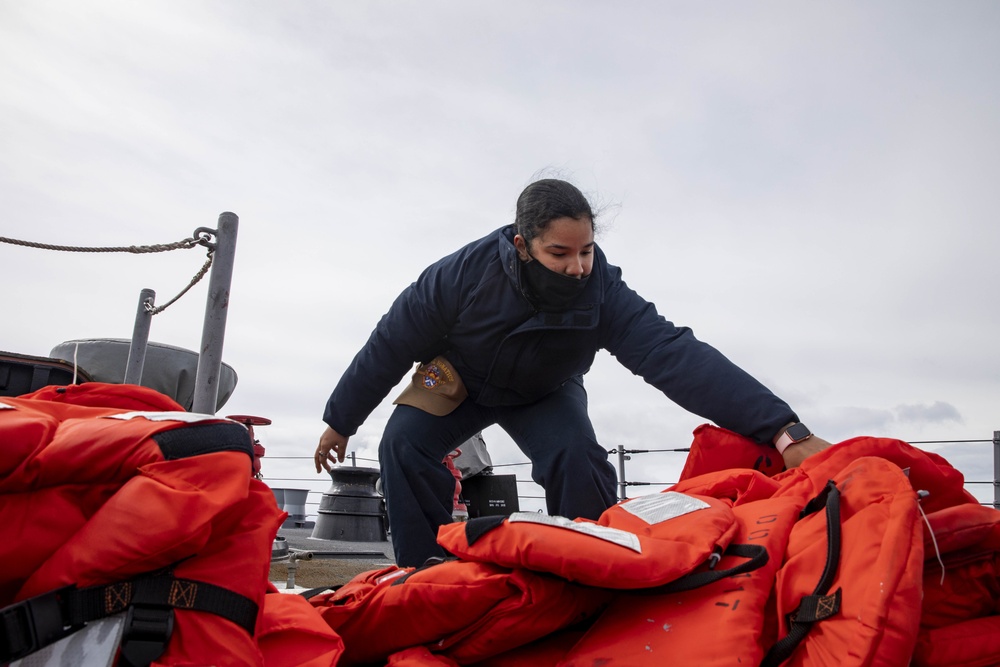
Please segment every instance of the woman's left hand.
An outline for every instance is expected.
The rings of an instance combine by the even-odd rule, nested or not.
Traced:
[[[343,436],[331,427],[327,426],[321,437],[315,453],[314,458],[317,473],[324,469],[329,473],[331,469],[331,461],[335,460],[341,463],[344,461],[349,436]]]

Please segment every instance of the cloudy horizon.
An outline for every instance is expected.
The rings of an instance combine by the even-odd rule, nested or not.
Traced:
[[[0,2],[0,131],[5,145],[0,165],[1,236],[42,243],[96,247],[177,242],[231,210],[241,218],[224,355],[240,377],[223,414],[260,414],[274,421],[258,433],[268,452],[264,477],[310,480],[311,488],[324,489],[308,458],[323,427],[320,417],[329,392],[393,299],[427,264],[511,221],[517,193],[538,175],[559,175],[577,184],[602,212],[598,242],[629,283],[669,320],[689,327],[788,401],[812,430],[833,442],[867,434],[915,441],[990,440],[1000,427],[1000,357],[996,351],[1000,234],[994,189],[1000,169],[999,5],[990,2],[690,3],[509,2],[494,6],[439,0],[422,3],[98,1],[39,0],[31,3]],[[45,357],[63,340],[130,337],[139,291],[153,288],[161,304],[183,288],[205,260],[202,249],[145,255],[60,253],[0,244],[0,262],[8,270],[2,350]],[[595,429],[608,449],[684,448],[701,418],[688,414],[601,352],[586,380]],[[205,307],[207,279],[153,320],[150,340],[197,350]],[[980,443],[936,446],[971,479],[993,479],[992,447]],[[349,443],[356,456],[373,460],[393,391]],[[630,460],[629,479],[673,480],[682,456]],[[494,426],[485,433],[495,464],[524,461],[508,437]]]

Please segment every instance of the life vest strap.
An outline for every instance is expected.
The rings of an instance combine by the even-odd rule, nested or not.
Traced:
[[[131,624],[126,625],[123,643],[127,642],[131,630],[138,641],[148,641],[151,635],[166,635],[164,646],[172,626],[172,610],[177,609],[207,612],[230,620],[253,636],[259,607],[252,599],[210,583],[172,577],[172,574],[161,572],[151,576],[80,589],[68,587],[49,592],[0,609],[0,663],[5,663],[30,654],[80,629],[88,622],[129,610]],[[147,610],[170,611],[170,620],[161,612]]]
[[[725,578],[747,573],[760,568],[768,562],[769,556],[767,550],[763,545],[741,544],[729,544],[722,554],[726,556],[742,557],[748,560],[729,568],[718,570],[713,568],[696,572],[692,572],[666,584],[647,589],[641,589],[633,592],[657,594],[675,593],[695,589],[715,582]]]
[[[491,515],[493,516],[478,517],[472,518],[465,522],[465,532],[467,544],[471,546],[477,542],[482,536],[503,524],[507,517],[502,515]]]
[[[174,627],[174,609],[167,607],[136,604],[128,607],[128,611],[124,625],[120,646],[119,667],[147,667],[164,653],[172,635]]]
[[[0,609],[0,664],[6,664],[30,654],[72,633],[81,626],[74,627],[66,623],[61,612],[63,594],[72,588],[68,587],[46,593]]]
[[[335,592],[341,588],[341,584],[317,587],[298,592],[297,595],[307,600],[325,593]]]
[[[841,588],[831,595],[827,595],[839,566],[841,550],[840,493],[834,482],[830,479],[822,492],[807,505],[800,516],[804,517],[825,506],[827,525],[827,557],[823,572],[811,595],[803,596],[798,607],[788,617],[790,631],[770,648],[759,667],[777,667],[791,656],[795,649],[807,635],[814,623],[830,617],[839,612],[841,599]]]
[[[792,613],[792,622],[797,623],[810,623],[827,619],[840,611],[842,589],[838,588],[832,595],[813,595],[803,597],[798,608]]]
[[[245,426],[230,422],[221,422],[206,424],[194,423],[156,433],[152,437],[159,447],[166,460],[174,460],[223,451],[243,451],[253,461],[254,457],[253,444]]]

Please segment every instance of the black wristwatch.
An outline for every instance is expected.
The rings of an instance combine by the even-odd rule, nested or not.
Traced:
[[[784,430],[775,442],[775,446],[779,453],[783,453],[788,446],[802,442],[813,436],[813,432],[803,423],[794,423]]]

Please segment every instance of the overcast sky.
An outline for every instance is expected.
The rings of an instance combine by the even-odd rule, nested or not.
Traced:
[[[786,399],[813,430],[832,441],[870,434],[909,440],[989,440],[1000,427],[1000,308],[1000,223],[1000,4],[993,2],[601,2],[589,1],[421,2],[0,0],[0,236],[61,245],[112,246],[177,242],[231,210],[240,221],[224,355],[240,382],[221,414],[257,414],[274,421],[257,432],[270,457],[310,456],[321,431],[323,405],[337,380],[391,301],[427,264],[511,220],[518,192],[539,175],[571,179],[602,209],[599,243],[630,284],[668,319],[695,331]],[[0,244],[5,286],[0,350],[43,356],[63,340],[130,337],[140,290],[150,287],[162,304],[183,288],[205,260],[203,249],[149,255],[63,253]],[[602,353],[587,378],[592,417],[603,445],[631,449],[684,447],[702,418],[688,414]],[[152,320],[151,341],[199,349],[208,280]],[[263,463],[271,486],[328,487],[309,461],[273,458]],[[972,480],[993,479],[990,444],[934,445]],[[633,455],[629,480],[673,481],[683,456]],[[350,442],[358,456],[373,459],[394,391]],[[485,433],[495,464],[525,460],[495,426]]]

